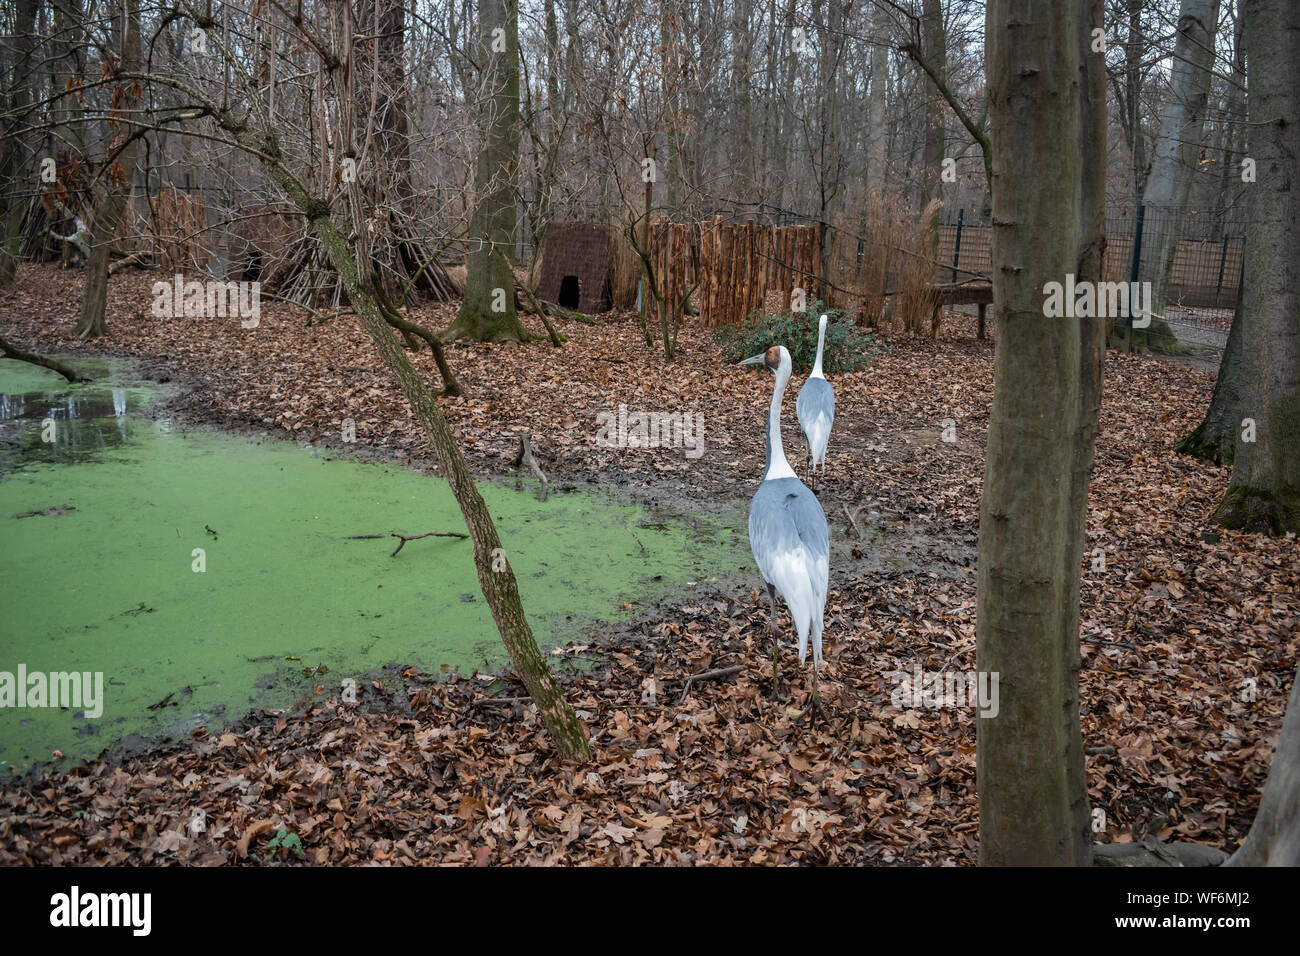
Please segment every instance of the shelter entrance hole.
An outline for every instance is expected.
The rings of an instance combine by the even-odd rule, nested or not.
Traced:
[[[562,278],[558,299],[558,304],[564,308],[577,311],[581,303],[580,284],[578,277],[574,275],[567,275]]]

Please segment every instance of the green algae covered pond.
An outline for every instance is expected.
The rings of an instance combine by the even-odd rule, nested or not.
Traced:
[[[398,465],[365,461],[287,441],[182,429],[158,412],[161,387],[135,382],[127,362],[82,360],[77,366],[101,378],[72,387],[51,371],[0,359],[0,777],[65,754],[64,764],[137,742],[230,723],[253,710],[291,707],[318,686],[337,696],[341,681],[393,663],[432,672],[488,670],[507,661],[477,582],[469,540],[439,536],[408,542],[394,558],[395,538],[353,539],[355,535],[465,530],[447,482]],[[544,502],[532,491],[483,481],[479,487],[492,511],[534,631],[544,648],[582,638],[595,622],[621,620],[651,602],[684,599],[696,586],[750,566],[744,530],[713,517],[678,517],[595,492],[552,493]],[[18,682],[20,670],[29,676],[59,673],[102,674],[102,713],[93,718],[88,707],[32,706]]]

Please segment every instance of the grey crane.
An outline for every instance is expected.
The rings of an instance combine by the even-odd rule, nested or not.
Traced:
[[[805,661],[810,636],[813,650],[813,679],[808,709],[822,710],[817,689],[817,670],[822,658],[823,617],[828,585],[829,555],[828,526],[822,507],[811,491],[799,480],[785,458],[779,423],[784,392],[791,374],[791,358],[784,346],[774,346],[765,352],[742,361],[740,365],[763,363],[775,373],[775,383],[769,411],[766,438],[766,466],[763,479],[751,503],[749,514],[749,534],[752,552],[767,588],[771,607],[770,628],[773,638],[773,665],[774,683],[778,675],[779,658],[776,592],[780,592],[789,608],[798,634],[800,664]]]
[[[796,403],[797,417],[808,446],[808,462],[811,466],[815,483],[816,465],[820,462],[824,476],[827,446],[834,418],[835,404],[834,390],[823,374],[823,356],[825,335],[829,317],[824,313],[819,319],[819,337],[815,363],[811,373],[798,395]]]

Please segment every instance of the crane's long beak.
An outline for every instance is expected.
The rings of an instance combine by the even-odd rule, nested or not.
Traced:
[[[761,353],[736,363],[737,366],[753,364],[761,364],[766,362],[766,353]]]

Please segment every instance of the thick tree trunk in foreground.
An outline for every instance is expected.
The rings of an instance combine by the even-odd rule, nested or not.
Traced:
[[[1300,41],[1300,6],[1291,0],[1256,0],[1244,6],[1244,33],[1249,65],[1249,102],[1252,158],[1256,160],[1256,182],[1247,185],[1248,220],[1255,225],[1245,247],[1243,313],[1240,414],[1254,425],[1238,423],[1232,481],[1214,517],[1227,528],[1276,534],[1300,530],[1300,121],[1300,59],[1293,54]]]
[[[96,213],[92,229],[91,250],[87,265],[81,317],[75,329],[76,334],[83,338],[99,337],[106,332],[106,301],[110,253],[120,232],[130,227],[129,212],[139,141],[133,138],[117,157],[115,162],[121,173],[120,179],[111,167],[104,175],[107,194]],[[126,12],[126,35],[122,33],[123,21],[120,12],[114,15],[114,35],[120,39],[121,65],[125,71],[136,71],[140,64],[140,29],[139,0],[122,0],[122,7]],[[112,135],[105,153],[111,156],[118,139],[131,136],[132,127],[110,123]],[[122,91],[122,110],[136,109],[138,85],[127,84]]]
[[[511,267],[516,226],[516,190],[519,150],[519,60],[517,0],[479,0],[480,29],[477,56],[486,67],[484,116],[488,125],[476,168],[475,193],[479,200],[470,227],[465,295],[457,317],[441,336],[445,340],[464,338],[480,341],[523,342],[531,337],[518,318],[513,296],[514,276]],[[497,36],[504,39],[504,49],[493,50]]]
[[[1233,464],[1236,439],[1241,427],[1242,416],[1240,410],[1243,329],[1247,319],[1242,308],[1242,293],[1239,287],[1235,313],[1210,404],[1203,422],[1179,443],[1175,450],[1217,464]]]
[[[986,13],[986,59],[993,154],[992,274],[997,322],[995,380],[979,531],[977,657],[978,671],[1000,675],[998,715],[978,719],[977,773],[980,802],[980,860],[983,865],[1089,865],[1091,841],[1078,701],[1080,571],[1087,497],[1099,408],[1106,321],[1100,318],[1045,318],[1045,283],[1100,280],[1104,249],[1105,96],[1102,56],[1090,53],[1091,30],[1102,25],[1101,0],[1071,0],[1052,6],[1024,0],[991,0]]]
[[[1225,866],[1300,866],[1300,669],[1298,669],[1289,699],[1281,733],[1265,785],[1259,810],[1245,841]]]
[[[1192,179],[1201,156],[1204,124],[1218,21],[1219,0],[1182,0],[1172,65],[1170,99],[1163,114],[1155,155],[1143,199],[1146,211],[1139,279],[1152,283],[1152,310],[1159,316],[1166,315],[1167,289],[1187,207]],[[1133,330],[1134,345],[1166,351],[1185,351],[1163,318],[1153,318],[1150,328]]]

